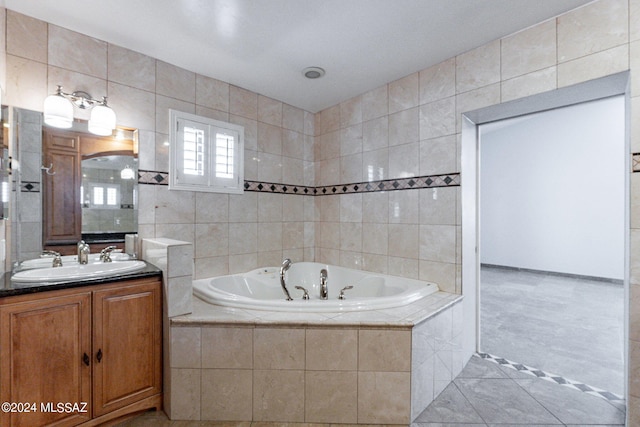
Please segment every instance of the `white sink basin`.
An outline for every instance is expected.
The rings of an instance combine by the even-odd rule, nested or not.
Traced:
[[[31,259],[23,261],[20,265],[20,270],[24,270],[38,268],[45,268],[52,267],[53,260],[53,256],[46,256],[44,257]],[[75,264],[77,264],[77,255],[67,255],[60,257],[64,266]],[[125,261],[130,260],[130,256],[125,253],[111,253],[111,257],[112,261]],[[101,262],[99,258],[100,254],[99,253],[89,254],[89,263],[97,263]]]
[[[21,283],[31,283],[38,282],[55,283],[73,280],[79,280],[101,278],[136,271],[145,267],[145,261],[125,261],[106,263],[96,262],[83,265],[75,263],[60,267],[36,268],[18,272],[12,275],[11,281]]]

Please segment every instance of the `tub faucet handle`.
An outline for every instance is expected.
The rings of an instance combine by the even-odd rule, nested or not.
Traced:
[[[301,286],[295,286],[295,290],[296,289],[300,290],[304,292],[302,298],[304,300],[309,300],[309,295],[307,289]]]
[[[345,287],[341,289],[339,294],[338,299],[342,300],[346,299],[345,298],[344,292],[347,290],[353,289],[353,286],[351,285],[347,286],[345,286]]]

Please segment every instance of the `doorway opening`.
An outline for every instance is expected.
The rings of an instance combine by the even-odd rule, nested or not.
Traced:
[[[478,126],[479,166],[480,350],[542,371],[621,396],[624,392],[625,153],[625,98],[621,95],[484,124]]]
[[[623,150],[624,158],[622,169],[624,176],[624,182],[623,269],[623,348],[624,362],[623,383],[625,387],[623,397],[627,398],[628,367],[629,279],[630,203],[629,192],[630,170],[631,163],[630,156],[629,78],[630,74],[626,71],[582,83],[527,97],[462,113],[461,158],[461,180],[462,238],[461,242],[462,258],[462,287],[464,310],[465,351],[469,354],[482,351],[483,345],[481,339],[481,289],[480,285],[482,248],[480,242],[481,231],[480,176],[480,151],[479,140],[480,126],[505,119],[522,118],[528,115],[622,95],[625,107],[624,114],[625,133]],[[572,180],[572,176],[558,179]],[[586,165],[592,168],[598,165]]]

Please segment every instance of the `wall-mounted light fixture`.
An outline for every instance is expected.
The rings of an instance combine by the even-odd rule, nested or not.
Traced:
[[[128,165],[127,165],[121,170],[120,175],[121,179],[126,180],[135,178],[135,173],[133,169]]]
[[[107,98],[103,96],[102,100],[98,100],[91,97],[91,95],[83,91],[75,91],[71,93],[66,93],[62,91],[62,86],[58,85],[56,93],[48,96],[44,102],[44,120],[45,124],[59,128],[72,128],[74,113],[74,104],[77,108],[84,109],[91,109],[91,113],[88,125],[88,130],[92,133],[103,136],[111,135],[116,125],[116,116],[114,112],[107,104]]]

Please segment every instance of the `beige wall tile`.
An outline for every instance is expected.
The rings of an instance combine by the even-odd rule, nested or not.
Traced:
[[[456,95],[456,90],[455,86],[456,78],[456,58],[452,58],[419,72],[420,98],[420,104],[426,104]]]
[[[258,264],[258,253],[249,253],[251,254],[229,255],[229,274],[244,273],[256,268]]]
[[[251,369],[253,366],[253,329],[245,328],[202,327],[202,368],[233,369]]]
[[[501,64],[502,70],[501,79],[506,80],[556,65],[556,20],[552,19],[510,36],[504,38],[501,42]]]
[[[362,96],[357,96],[339,104],[340,118],[340,128],[346,128],[358,124],[362,122]]]
[[[258,95],[258,121],[264,123],[270,124],[280,128],[282,125],[283,105],[282,102],[266,97],[262,95]]]
[[[229,112],[232,114],[244,117],[250,119],[257,120],[257,98],[258,98],[257,94],[233,85],[230,85],[230,97]]]
[[[387,371],[392,372],[409,371],[411,360],[411,331],[373,330],[359,330],[358,355],[358,371]]]
[[[339,196],[338,195],[339,207],[339,220],[342,222],[362,222],[363,216],[363,211],[362,207],[363,199],[363,194],[344,194]],[[333,196],[331,199],[335,199]]]
[[[502,101],[504,102],[536,94],[553,90],[557,88],[557,67],[551,67],[513,78],[509,80],[503,80],[501,88],[502,92]]]
[[[225,255],[229,253],[229,227],[228,223],[209,223],[205,224],[195,224],[195,258],[206,258]]]
[[[299,132],[291,130],[283,130],[282,135],[282,155],[296,159],[304,160],[305,138],[303,134]]]
[[[361,123],[343,128],[340,132],[339,136],[340,144],[340,156],[346,156],[361,153],[362,149],[363,127]]]
[[[358,423],[377,424],[408,424],[410,409],[410,374],[406,372],[358,372]]]
[[[636,397],[640,397],[640,342],[631,340],[629,342],[629,395]]]
[[[338,130],[340,127],[340,105],[338,104],[324,110],[319,113],[319,127],[316,128],[317,135],[322,135],[334,131]]]
[[[562,63],[558,65],[558,87],[563,87],[627,70],[629,67],[629,46],[623,45],[574,60]]]
[[[363,232],[361,223],[347,222],[342,222],[340,225],[340,249],[343,251],[362,252],[362,234]]]
[[[389,237],[388,224],[382,224],[372,223],[363,225],[363,234],[362,251],[367,254],[388,255],[388,239]],[[369,270],[368,266],[362,269]]]
[[[229,112],[230,85],[228,83],[215,79],[197,74],[196,75],[196,89],[195,100],[196,104],[220,111]]]
[[[389,193],[389,215],[388,222],[391,224],[417,224],[419,221],[419,191],[394,191]]]
[[[635,341],[640,342],[640,312],[634,308],[640,306],[640,285],[636,284],[631,284],[629,287],[629,305],[630,309],[629,330],[629,339]]]
[[[612,48],[628,42],[628,0],[610,0],[594,2],[558,17],[557,26],[558,62],[568,61]]]
[[[306,367],[307,371],[353,371],[357,370],[358,365],[358,331],[349,329],[306,329]]]
[[[389,114],[391,114],[418,106],[420,101],[419,96],[419,73],[414,73],[396,81],[389,83],[388,87],[389,99]]]
[[[630,16],[629,21],[630,37],[630,41],[635,41],[640,40],[640,0],[629,0],[629,12]]]
[[[452,293],[456,293],[456,265],[449,263],[420,260],[419,265],[419,279],[437,284],[440,290]]]
[[[339,183],[354,183],[361,182],[363,178],[363,174],[362,161],[363,155],[360,153],[356,154],[342,157],[339,159],[340,165]]]
[[[305,329],[258,328],[254,332],[254,369],[280,369],[289,370],[304,369],[305,365]]]
[[[172,368],[201,368],[201,327],[171,327],[170,362]]]
[[[282,221],[283,215],[283,194],[258,193],[258,222],[271,222]]]
[[[433,188],[431,189],[419,189],[420,200],[419,202],[420,206],[420,224],[443,224],[454,225],[456,221],[457,188]]]
[[[258,237],[257,248],[258,252],[267,252],[275,250],[281,250],[283,246],[283,224],[280,222],[263,222],[258,224]],[[274,264],[265,264],[269,266]]]
[[[305,372],[297,370],[255,370],[253,381],[253,421],[273,421],[304,422],[304,406],[305,380]]]
[[[42,110],[44,100],[48,94],[47,87],[47,66],[41,63],[11,55],[7,55],[6,64],[7,77],[4,104],[38,111]]]
[[[201,398],[201,371],[198,369],[183,369],[171,368],[171,408],[169,418],[176,420],[200,420]]]
[[[417,259],[419,248],[419,226],[416,224],[389,224],[389,255],[404,258],[412,258]]]
[[[185,101],[179,99],[158,94],[156,94],[156,100],[155,115],[156,123],[155,127],[157,132],[169,134],[170,126],[171,128],[169,110],[171,109],[192,114],[195,114],[195,104],[191,102]]]
[[[305,111],[301,109],[287,104],[283,104],[283,108],[282,127],[285,129],[291,130],[299,133],[304,134],[305,128]],[[311,131],[311,136],[313,133]]]
[[[373,193],[364,193],[362,196],[362,211],[368,213],[363,216],[363,222],[368,223],[388,223],[388,206],[389,192],[375,192]]]
[[[384,116],[379,118],[364,122],[362,126],[362,151],[370,151],[388,147],[388,136],[389,132],[388,121],[388,116]]]
[[[253,409],[253,395],[252,391],[253,379],[253,374],[251,370],[221,369],[202,369],[201,420],[237,421],[251,421]]]
[[[257,153],[259,161],[258,164],[258,180],[265,182],[276,183],[282,182],[283,171],[282,170],[282,158],[279,154]]]
[[[225,256],[216,257],[196,258],[194,261],[194,279],[199,279],[215,277],[229,274],[229,257],[225,255]]]
[[[106,79],[107,77],[107,43],[91,37],[50,24],[48,27],[48,55],[49,65],[56,66],[86,74],[96,77]]]
[[[195,199],[194,192],[180,191],[170,191],[168,189],[160,189],[156,194],[156,224],[161,223],[174,224],[178,223],[187,224],[194,222],[195,214]]]
[[[369,91],[362,95],[362,120],[365,121],[386,116],[389,114],[388,103],[388,85],[385,85]]]
[[[229,254],[232,255],[248,254],[257,252],[257,223],[229,223]]]
[[[354,371],[345,372],[323,371],[311,372],[307,371],[305,378],[305,422],[310,423],[357,423],[358,397],[358,373]]]
[[[419,112],[419,108],[416,107],[398,112],[389,116],[389,146],[395,146],[419,141],[420,137]]]
[[[419,154],[419,148],[420,144],[417,140],[416,142],[404,144],[394,147],[389,150],[389,178],[403,178],[415,176],[419,175],[419,163],[420,159]]]
[[[229,222],[257,222],[257,193],[245,193],[241,195],[229,195]]]
[[[42,63],[47,63],[47,24],[43,21],[15,12],[11,10],[6,10],[6,53]]]
[[[455,135],[448,136],[420,141],[420,175],[433,175],[445,173],[450,173],[457,170],[457,139]]]
[[[420,225],[420,259],[430,261],[456,263],[456,227],[451,225]]]
[[[462,54],[456,57],[456,92],[461,93],[476,89],[496,83],[500,81],[500,39],[470,51]]]
[[[363,174],[362,178],[364,182],[369,182],[387,179],[390,179],[389,168],[389,148],[383,148],[378,150],[363,152]]]
[[[140,53],[111,44],[108,44],[108,80],[114,82],[150,92],[154,92],[156,87],[156,60]]]
[[[456,101],[455,97],[450,97],[420,106],[420,132],[419,136],[421,140],[434,138],[454,134],[456,130],[456,118],[455,113]]]
[[[134,88],[116,83],[108,83],[108,87],[109,105],[113,108],[116,113],[118,125],[132,127],[141,130],[155,131],[156,127],[156,97],[154,93]],[[168,166],[168,152],[167,150],[166,163]],[[168,167],[164,169],[158,169],[161,171],[168,170]]]

